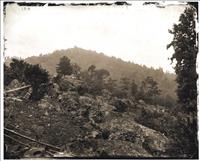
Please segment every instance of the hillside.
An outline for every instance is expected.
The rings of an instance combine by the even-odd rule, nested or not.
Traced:
[[[102,95],[96,96],[87,93],[81,94],[78,91],[79,86],[84,82],[70,76],[66,76],[56,83],[49,87],[47,94],[41,100],[35,101],[31,101],[25,97],[29,91],[25,90],[8,93],[5,98],[5,108],[4,112],[5,130],[5,157],[10,159],[31,158],[89,158],[155,158],[186,158],[188,157],[182,149],[187,148],[187,144],[182,144],[185,140],[181,140],[185,135],[185,121],[181,118],[188,118],[179,112],[174,113],[162,106],[149,105],[143,101],[130,98],[121,99],[116,97],[112,97],[103,93]],[[15,79],[6,88],[6,90],[21,87],[22,83]],[[33,140],[26,140],[27,137]]]
[[[172,98],[176,98],[175,90],[176,90],[175,74],[165,73],[160,69],[147,68],[147,67],[132,63],[123,61],[123,60],[115,58],[116,57],[109,57],[105,55],[102,53],[98,53],[94,51],[82,49],[77,47],[74,48],[72,48],[65,50],[58,50],[53,52],[46,55],[34,56],[25,59],[28,63],[35,64],[39,64],[44,68],[46,69],[52,74],[56,73],[56,65],[58,64],[61,57],[66,56],[71,59],[71,63],[76,63],[80,66],[82,70],[87,70],[90,65],[94,65],[98,68],[105,69],[109,71],[111,75],[112,78],[118,80],[123,77],[127,77],[130,79],[134,79],[138,85],[143,81],[146,76],[152,76],[158,83],[159,87],[162,91],[161,95],[165,97],[167,95],[171,96]]]
[[[159,96],[157,84],[149,77],[142,82],[144,88],[135,91],[126,86],[107,83],[108,71],[101,69],[90,68],[83,76],[75,73],[60,75],[60,73],[55,77],[50,77],[47,71],[38,65],[32,65],[21,60],[13,59],[10,66],[4,66],[4,120],[5,158],[10,159],[29,158],[89,158],[165,158],[186,158],[196,156],[196,152],[193,151],[193,146],[190,142],[191,131],[187,127],[191,116],[183,113],[180,107],[175,103],[168,106],[156,101]],[[70,69],[71,64],[68,64],[67,68],[61,68],[65,71]],[[64,60],[70,61],[65,57],[60,60]],[[165,101],[161,98],[161,103]],[[154,85],[148,83],[147,80]]]

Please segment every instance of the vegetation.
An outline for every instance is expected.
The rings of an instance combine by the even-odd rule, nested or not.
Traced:
[[[130,81],[134,79],[137,86],[140,86],[140,84],[147,76],[151,76],[158,84],[159,89],[162,91],[160,96],[164,99],[165,99],[167,95],[171,96],[175,101],[177,97],[175,91],[177,87],[177,85],[175,79],[175,74],[174,74],[163,72],[162,68],[158,69],[148,68],[144,66],[139,65],[132,62],[126,62],[121,60],[114,57],[109,57],[105,55],[102,53],[98,53],[94,51],[82,49],[82,48],[75,47],[70,49],[64,50],[57,50],[52,53],[47,54],[42,56],[35,57],[35,56],[25,59],[25,61],[31,64],[39,64],[45,69],[52,75],[56,74],[56,67],[62,57],[64,56],[68,57],[71,61],[69,63],[73,65],[74,63],[78,64],[81,68],[81,72],[88,70],[88,69],[91,65],[95,65],[97,70],[98,69],[103,69],[107,70],[110,74],[110,76],[113,80],[117,80],[116,84],[119,84],[120,80],[122,77],[126,77],[130,79]]]
[[[131,95],[135,97],[138,92],[138,87],[136,83],[135,84],[135,80],[132,80],[131,85]]]
[[[96,66],[95,65],[91,65],[88,69],[87,71],[82,72],[82,78],[85,82],[87,87],[88,87],[88,92],[95,95],[100,94],[102,94],[102,90],[106,88],[106,84],[105,80],[110,74],[107,70],[103,69],[100,69],[96,70]]]
[[[140,88],[139,94],[139,98],[143,99],[149,103],[151,103],[155,104],[155,98],[160,95],[161,91],[158,87],[158,86],[157,82],[153,80],[153,78],[148,76],[143,82],[142,80],[142,84]]]
[[[190,6],[185,9],[183,15],[182,13],[179,20],[179,24],[175,24],[172,30],[168,31],[174,35],[173,41],[167,46],[168,48],[172,46],[175,51],[171,58],[172,62],[176,59],[175,71],[177,75],[176,80],[178,84],[177,92],[178,98],[178,102],[181,109],[180,110],[186,112],[184,113],[189,114],[189,118],[190,118],[185,126],[185,132],[184,136],[180,136],[183,138],[187,138],[190,142],[188,146],[183,148],[187,154],[194,158],[198,157],[198,152],[197,129],[197,82],[198,76],[196,70],[196,62],[198,50],[196,27],[195,18],[198,11],[194,7]]]
[[[9,66],[8,68],[8,66],[4,64],[4,74],[5,72],[4,77],[4,85],[7,86],[14,78],[12,74],[12,72],[10,68]]]
[[[48,89],[49,76],[47,71],[43,69],[38,65],[33,65],[27,64],[26,69],[25,67],[24,74],[26,79],[26,83],[30,84],[31,85],[33,90],[30,98],[34,100],[38,100],[44,97],[45,93],[47,93]]]
[[[180,17],[179,24],[175,24],[170,33],[174,35],[174,39],[167,47],[173,47],[175,52],[172,56],[171,60],[176,62],[175,68],[176,76],[176,82],[174,81],[175,75],[163,72],[162,69],[154,69],[127,62],[90,51],[78,48],[56,51],[52,54],[36,57],[32,57],[24,60],[18,59],[14,59],[9,63],[4,65],[4,84],[5,90],[10,92],[5,93],[4,102],[4,118],[5,126],[4,133],[5,145],[4,150],[6,159],[12,159],[44,157],[78,157],[119,158],[123,157],[138,158],[198,158],[197,121],[197,88],[196,83],[198,76],[196,72],[196,60],[198,48],[196,41],[197,37],[195,29],[195,18],[196,12],[193,7],[188,6]],[[176,103],[176,91],[178,98]]]
[[[73,69],[70,63],[70,59],[68,57],[64,56],[60,59],[60,60],[59,64],[58,64],[56,69],[58,74],[63,75],[71,75],[73,71]]]
[[[188,111],[197,111],[196,107],[197,107],[196,101],[197,97],[197,86],[196,82],[198,78],[198,76],[196,70],[196,62],[198,50],[197,41],[197,35],[195,27],[195,15],[197,14],[194,8],[190,7],[188,7],[180,17],[179,22],[180,20],[180,23],[174,25],[173,30],[168,31],[175,36],[174,37],[173,41],[168,45],[168,48],[172,46],[174,48],[175,52],[172,57],[171,60],[176,60],[175,73],[176,71],[177,76],[176,80],[178,84],[177,92],[178,98],[179,104],[180,102],[184,106],[183,110]]]
[[[129,79],[130,81],[134,80],[138,88],[141,86],[141,82],[148,76],[152,77],[157,83],[158,87],[161,91],[159,98],[156,98],[159,104],[166,105],[170,108],[174,108],[177,97],[175,91],[177,87],[175,80],[175,75],[168,73],[164,73],[162,69],[158,69],[148,68],[145,66],[141,66],[137,64],[122,61],[122,60],[112,57],[108,57],[101,53],[97,53],[94,51],[86,50],[76,47],[71,49],[65,50],[58,50],[50,54],[40,56],[36,57],[30,57],[24,60],[31,64],[39,64],[51,74],[49,75],[53,75],[57,73],[57,69],[61,58],[65,56],[69,59],[70,65],[69,70],[71,67],[73,71],[72,73],[79,76],[81,75],[85,75],[87,70],[90,66],[95,65],[95,70],[102,69],[106,70],[111,74],[105,79],[105,83],[107,83],[107,79],[111,79],[116,82],[113,84],[119,85],[121,81],[120,80],[125,77]],[[119,88],[114,88],[115,94],[119,96],[121,92]],[[129,91],[130,96],[131,91]],[[9,62],[9,59],[6,60]],[[86,82],[89,80],[85,80]]]
[[[16,79],[22,83],[23,82],[28,84],[32,86],[32,91],[33,89],[32,95],[29,97],[34,100],[38,100],[41,99],[48,90],[49,75],[47,71],[39,66],[38,64],[36,65],[32,65],[27,63],[23,60],[20,60],[13,58],[11,64],[10,62],[10,67],[4,64],[4,85],[8,85],[12,80]]]

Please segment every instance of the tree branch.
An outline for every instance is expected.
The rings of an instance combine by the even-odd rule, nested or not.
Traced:
[[[28,145],[10,136],[6,134],[4,134],[4,136],[14,141],[23,145],[27,147],[30,147],[30,145]]]
[[[28,85],[26,86],[25,86],[13,89],[9,90],[4,92],[5,94],[17,91],[28,88],[32,87],[30,86],[32,85]]]
[[[3,129],[11,133],[21,137],[30,141],[43,145],[47,147],[49,147],[57,150],[62,151],[62,149],[58,147],[52,145],[42,142],[36,140],[26,136],[14,131],[7,128],[5,128]]]

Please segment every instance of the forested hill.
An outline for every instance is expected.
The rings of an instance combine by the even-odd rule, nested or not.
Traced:
[[[34,56],[27,58],[25,61],[32,64],[39,64],[44,68],[46,69],[52,74],[56,73],[56,67],[61,57],[66,56],[70,59],[72,63],[77,63],[81,68],[81,70],[87,70],[90,65],[94,65],[98,68],[105,69],[109,71],[112,78],[118,80],[123,77],[126,77],[130,79],[134,79],[138,85],[148,76],[152,76],[158,83],[159,87],[162,91],[161,95],[165,96],[168,95],[172,97],[172,98],[176,98],[175,90],[176,90],[175,74],[165,73],[160,69],[147,68],[146,66],[142,66],[134,63],[124,61],[120,59],[118,59],[114,57],[109,57],[105,55],[102,53],[98,53],[94,51],[82,49],[77,47],[73,48],[72,48],[65,50],[57,50],[52,53],[46,54],[47,55]]]

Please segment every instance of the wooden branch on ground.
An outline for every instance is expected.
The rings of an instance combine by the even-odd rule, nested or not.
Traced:
[[[25,86],[13,89],[9,90],[4,92],[5,94],[18,91],[24,89],[30,88],[31,86],[32,85],[28,85],[26,86]]]
[[[15,97],[6,97],[6,99],[11,99],[15,101],[21,102],[24,101],[20,99]]]
[[[29,133],[28,132],[22,129],[20,129],[20,128],[13,125],[11,123],[8,119],[8,122],[6,119],[7,124],[6,125],[8,126],[3,126],[9,129],[9,125],[12,129],[13,128],[19,131],[19,132],[23,132],[25,134]]]
[[[30,145],[28,145],[10,136],[6,134],[4,134],[4,136],[18,143],[27,147],[30,147]]]
[[[7,128],[4,128],[4,130],[18,136],[33,142],[43,145],[50,148],[55,149],[59,151],[62,151],[62,149],[60,148],[46,143],[38,141],[27,136],[26,136],[14,131]]]

